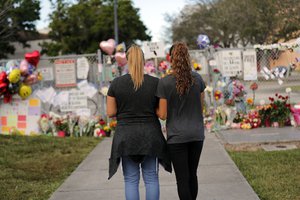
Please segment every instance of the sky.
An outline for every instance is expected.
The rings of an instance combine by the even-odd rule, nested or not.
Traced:
[[[140,12],[139,12],[141,19],[151,33],[152,37],[152,41],[161,41],[163,37],[163,27],[167,25],[164,19],[164,14],[168,13],[169,14],[178,14],[179,12],[184,6],[187,2],[187,0],[133,0],[134,6],[140,9]],[[42,29],[47,27],[49,23],[49,18],[48,16],[51,11],[50,4],[49,0],[41,0],[41,19],[37,23],[37,30]]]

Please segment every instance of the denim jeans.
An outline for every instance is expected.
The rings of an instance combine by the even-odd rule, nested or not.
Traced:
[[[147,155],[142,163],[138,163],[133,161],[128,157],[122,157],[122,162],[123,172],[125,184],[125,192],[126,200],[140,200],[139,193],[140,168],[142,169],[142,173],[146,191],[146,200],[159,200],[160,190],[159,190],[158,167],[158,163],[157,158],[153,157],[149,157]]]

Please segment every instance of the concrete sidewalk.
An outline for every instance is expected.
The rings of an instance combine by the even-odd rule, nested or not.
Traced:
[[[236,129],[223,130],[218,132],[217,134],[223,143],[233,144],[252,143],[257,143],[278,142],[283,142],[300,141],[300,128],[291,127],[287,127],[277,128],[270,127],[268,128],[259,128],[246,130]]]
[[[124,194],[124,186],[122,173],[120,167],[117,173],[108,182],[108,160],[110,152],[110,146],[113,138],[107,138],[100,143],[58,189],[51,197],[50,200],[120,200],[125,199]],[[213,133],[207,133],[204,145],[203,153],[200,162],[200,166],[198,170],[199,184],[199,193],[197,199],[206,200],[258,200],[258,197],[247,182]],[[160,200],[174,200],[178,199],[176,186],[175,175],[165,172],[160,166]],[[140,185],[141,199],[145,199],[145,192],[143,182],[141,177]]]

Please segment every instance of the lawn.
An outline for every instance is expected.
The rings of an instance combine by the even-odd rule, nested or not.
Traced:
[[[0,199],[11,200],[39,200],[48,199],[50,196],[62,183],[79,164],[95,146],[99,143],[100,139],[90,138],[58,138],[43,136],[28,137],[20,136],[6,136],[0,135]]]
[[[230,150],[228,151],[231,157],[247,180],[258,195],[261,200],[300,200],[300,148],[295,150],[294,150],[266,152],[262,150],[247,152],[239,151],[241,152]]]

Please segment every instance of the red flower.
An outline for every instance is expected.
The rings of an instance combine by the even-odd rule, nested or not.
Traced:
[[[287,96],[285,97],[286,101],[289,97]]]
[[[251,90],[255,90],[258,89],[258,86],[256,82],[255,82],[251,84],[250,87]]]
[[[269,96],[269,99],[272,103],[274,100],[274,98],[270,97]]]
[[[101,125],[105,125],[107,123],[102,119],[100,119],[99,124]]]
[[[42,113],[41,118],[48,118],[48,115],[47,114],[43,114]]]
[[[278,97],[278,93],[276,93],[275,96]]]
[[[220,71],[219,70],[215,68],[213,71],[215,73],[220,73]]]

